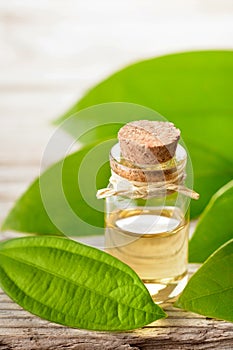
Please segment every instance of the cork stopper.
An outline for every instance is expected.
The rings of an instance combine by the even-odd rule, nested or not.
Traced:
[[[118,137],[120,145],[121,153],[124,159],[131,162],[136,165],[153,165],[166,162],[174,157],[180,136],[180,130],[175,127],[173,123],[158,121],[138,120],[140,121],[134,121],[127,124],[120,129],[118,133]]]
[[[199,194],[185,186],[187,153],[185,149],[178,143],[180,136],[180,130],[175,127],[172,123],[168,122],[141,120],[128,123],[119,130],[118,135],[119,142],[113,146],[110,152],[110,165],[112,170],[112,174],[109,181],[111,185],[97,191],[97,199],[115,196],[124,196],[135,199],[140,198],[146,199],[150,198],[167,196],[175,192],[180,193],[188,197],[195,199],[199,199]]]
[[[118,133],[119,145],[112,149],[110,156],[110,161],[111,169],[118,175],[131,181],[142,182],[150,182],[173,181],[178,183],[181,179],[177,172],[177,157],[174,158],[176,152],[178,141],[180,137],[180,132],[172,123],[168,122],[141,120],[128,123],[120,129]],[[182,151],[182,167],[184,167],[186,163],[186,152],[184,156]]]

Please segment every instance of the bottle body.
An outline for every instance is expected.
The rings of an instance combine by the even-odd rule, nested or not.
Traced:
[[[154,166],[139,168],[134,164],[130,164],[121,159],[117,147],[113,147],[110,156],[110,162],[112,170],[112,175],[108,189],[115,193],[106,198],[105,211],[105,250],[131,267],[143,281],[155,301],[159,303],[175,298],[182,291],[187,281],[189,209],[190,198],[178,190],[183,186],[186,176],[185,169],[187,156],[186,151],[179,144],[175,157],[168,162]]]
[[[177,195],[173,194],[164,199],[166,201],[151,199],[143,202],[143,200],[128,200],[120,196],[112,197],[106,199],[106,209],[105,248],[107,252],[129,265],[139,276],[143,281],[156,302],[163,302],[178,295],[186,284],[187,280],[188,246],[188,236],[189,218],[188,211],[184,213],[181,206],[179,207],[177,203]]]

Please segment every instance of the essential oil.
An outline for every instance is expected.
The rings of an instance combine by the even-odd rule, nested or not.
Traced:
[[[182,214],[178,208],[170,207],[166,207],[161,209],[146,209],[140,208],[124,210],[119,210],[111,213],[106,220],[105,241],[106,251],[127,264],[136,272],[146,285],[152,296],[156,302],[161,302],[177,296],[186,284],[187,276],[188,244],[188,222],[182,218]]]

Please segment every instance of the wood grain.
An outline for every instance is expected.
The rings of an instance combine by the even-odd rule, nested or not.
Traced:
[[[141,329],[129,332],[94,332],[69,328],[45,321],[29,313],[13,302],[0,289],[0,350],[45,349],[43,350],[58,349],[135,349],[195,349],[232,349],[233,341],[233,325],[232,323],[211,319],[192,313],[183,311],[173,307],[171,303],[168,303],[163,306],[168,315],[167,319],[159,320]],[[198,267],[194,265],[190,265],[190,273],[193,273]]]
[[[169,316],[166,320],[160,320],[144,328],[129,332],[93,332],[68,328],[42,320],[28,313],[15,304],[2,292],[0,292],[0,303],[1,307],[0,318],[0,349],[3,350],[13,349],[17,350],[28,349],[115,349],[202,349],[232,349],[233,339],[233,325],[230,323],[210,319],[194,314],[175,309],[171,305],[167,304],[165,308]]]

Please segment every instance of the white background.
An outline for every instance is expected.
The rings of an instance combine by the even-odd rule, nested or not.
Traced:
[[[4,217],[15,199],[25,190],[29,182],[38,174],[41,156],[53,128],[49,123],[67,109],[91,86],[114,71],[134,61],[167,53],[188,50],[202,49],[233,48],[233,0],[98,0],[0,0],[0,149],[0,221]]]

